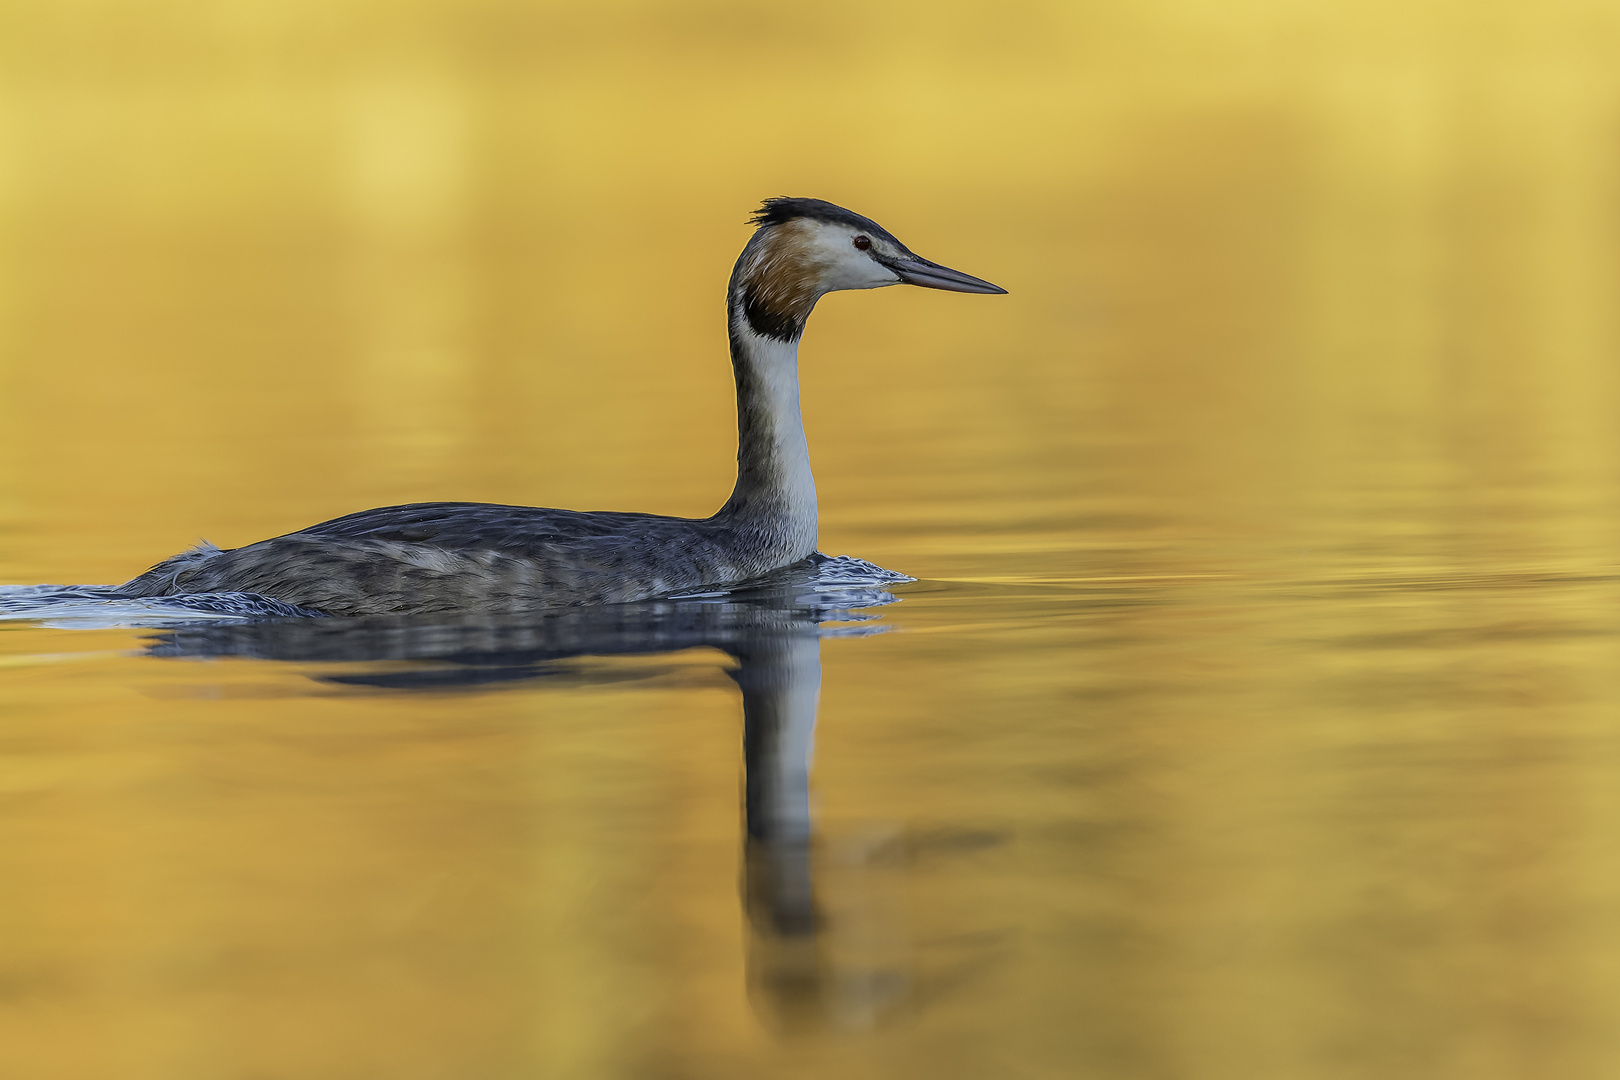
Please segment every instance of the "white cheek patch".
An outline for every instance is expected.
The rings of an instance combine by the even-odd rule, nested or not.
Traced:
[[[823,225],[815,234],[807,246],[819,270],[819,281],[823,291],[870,289],[899,283],[899,277],[874,259],[869,252],[854,246],[856,231],[844,225]]]
[[[857,267],[858,272],[850,283],[838,287],[847,289],[866,289],[898,284],[901,280],[897,274],[868,256],[863,256],[861,265]]]

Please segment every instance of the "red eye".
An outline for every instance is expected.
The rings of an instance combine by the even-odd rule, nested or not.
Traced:
[[[866,235],[857,235],[853,240],[854,246],[860,250],[868,250],[871,246],[871,241]]]

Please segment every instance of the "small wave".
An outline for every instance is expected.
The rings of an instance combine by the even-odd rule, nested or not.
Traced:
[[[24,586],[0,586],[0,621],[39,621],[50,627],[82,629],[159,627],[181,623],[205,621],[229,622],[269,618],[304,617],[325,617],[316,612],[256,594],[243,592],[217,592],[158,597],[129,597],[111,586],[28,585]]]
[[[860,613],[862,609],[876,608],[895,603],[900,599],[889,591],[895,585],[911,582],[916,579],[852,556],[827,557],[818,552],[798,563],[777,571],[763,578],[722,589],[676,594],[667,600],[696,603],[743,604],[758,603],[766,606],[792,608],[825,622],[866,622],[878,617]],[[852,628],[830,633],[855,632]]]

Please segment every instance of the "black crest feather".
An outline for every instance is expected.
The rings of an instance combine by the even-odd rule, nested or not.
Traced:
[[[767,198],[749,220],[749,224],[761,227],[777,225],[801,218],[844,224],[871,235],[879,236],[904,250],[904,246],[886,230],[870,219],[819,198],[785,197]]]

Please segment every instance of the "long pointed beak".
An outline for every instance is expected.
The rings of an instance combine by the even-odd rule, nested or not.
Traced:
[[[1006,294],[1006,290],[989,282],[916,256],[910,256],[888,262],[889,267],[906,283],[931,288],[968,293],[995,294]]]

